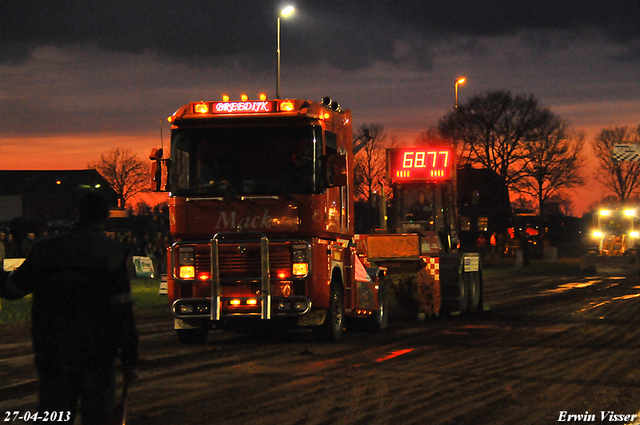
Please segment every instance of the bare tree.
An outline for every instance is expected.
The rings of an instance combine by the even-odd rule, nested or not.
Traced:
[[[534,138],[525,143],[521,154],[524,162],[522,169],[522,179],[518,188],[521,192],[529,195],[538,201],[539,212],[542,217],[545,213],[545,204],[556,195],[561,195],[563,190],[583,184],[584,180],[580,172],[584,162],[583,150],[584,144],[584,134],[572,131],[568,123],[558,118],[551,112],[546,110],[547,117],[541,120]]]
[[[522,170],[525,163],[522,155],[525,142],[534,140],[539,129],[549,117],[547,109],[541,108],[537,100],[531,95],[513,95],[507,91],[491,91],[484,94],[472,96],[467,102],[445,116],[438,124],[438,129],[444,138],[452,140],[457,144],[461,161],[479,165],[484,168],[492,170],[502,177],[508,188],[515,189],[523,177]]]
[[[87,168],[92,169],[96,169],[110,184],[121,200],[121,207],[124,207],[129,199],[139,193],[147,191],[148,175],[148,167],[146,163],[137,158],[137,154],[131,152],[131,148],[117,148],[109,152],[102,154],[99,161],[88,163]]]
[[[457,165],[460,169],[464,164],[469,163],[468,156],[465,156],[462,151],[463,145],[450,138],[445,137],[445,135],[439,131],[438,126],[431,126],[417,137],[414,143],[417,146],[427,147],[432,146],[451,146],[453,150],[454,148]]]
[[[600,165],[595,174],[596,179],[615,194],[618,198],[619,202],[623,203],[627,202],[631,195],[636,192],[640,184],[640,162],[618,162],[613,160],[613,149],[615,144],[624,143],[638,143],[640,140],[640,125],[635,130],[631,130],[626,126],[620,127],[611,127],[606,129],[602,129],[599,134],[595,137],[593,144],[593,149]]]
[[[356,196],[369,201],[373,193],[377,191],[381,183],[385,184],[386,164],[386,148],[393,145],[396,142],[388,136],[382,124],[363,124],[357,131],[355,135],[355,140],[364,140],[369,139],[368,143],[364,144],[359,150],[354,159],[354,187]]]

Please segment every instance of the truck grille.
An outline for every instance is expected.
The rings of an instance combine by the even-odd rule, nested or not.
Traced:
[[[230,243],[227,242],[219,244],[219,275],[222,282],[228,281],[249,280],[259,280],[261,276],[262,271],[260,243]],[[274,276],[277,270],[282,269],[290,270],[292,266],[290,244],[286,242],[281,243],[269,243],[269,267],[271,275]],[[197,250],[196,257],[196,273],[211,271],[211,255],[208,245],[205,250]]]

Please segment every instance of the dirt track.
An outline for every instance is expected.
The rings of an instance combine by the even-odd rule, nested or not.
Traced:
[[[140,319],[142,361],[139,379],[130,390],[128,424],[396,424],[552,424],[565,415],[589,413],[595,420],[575,423],[626,423],[630,421],[602,421],[601,411],[636,415],[640,406],[640,279],[539,277],[512,279],[503,277],[485,279],[485,303],[490,309],[479,317],[438,319],[421,323],[395,324],[384,334],[347,332],[340,344],[317,343],[309,333],[299,332],[268,336],[213,333],[206,344],[189,346],[177,343],[170,319]],[[0,337],[0,410],[35,410],[35,378],[27,335],[10,333]]]

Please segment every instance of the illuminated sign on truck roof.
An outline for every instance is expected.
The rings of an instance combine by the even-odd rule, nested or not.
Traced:
[[[294,101],[280,101],[278,106],[277,101],[224,101],[222,102],[201,102],[192,104],[192,113],[197,114],[244,114],[269,113],[278,111],[283,112],[294,111]]]

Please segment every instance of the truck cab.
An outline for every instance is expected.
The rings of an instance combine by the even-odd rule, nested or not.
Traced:
[[[356,274],[359,260],[350,242],[353,236],[353,168],[351,112],[326,97],[322,102],[303,100],[281,100],[192,102],[180,108],[168,119],[172,123],[170,156],[166,159],[159,149],[153,150],[155,189],[161,189],[163,179],[169,192],[170,228],[175,242],[168,252],[167,291],[179,338],[187,342],[203,340],[211,327],[226,328],[240,323],[273,322],[310,326],[320,339],[340,339],[346,316],[376,321],[380,327],[384,325],[376,275]]]

